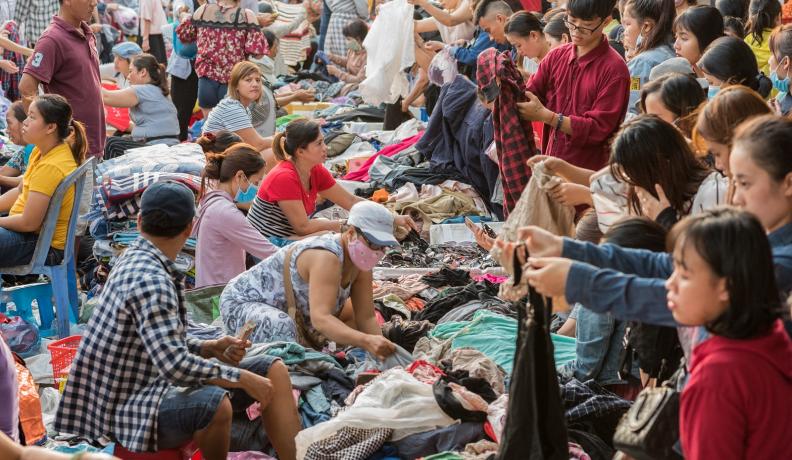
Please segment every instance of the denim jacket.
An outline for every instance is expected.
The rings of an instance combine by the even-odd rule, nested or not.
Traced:
[[[576,319],[576,359],[558,368],[558,373],[566,379],[573,377],[582,382],[593,379],[601,385],[608,385],[626,383],[619,376],[620,359],[623,348],[623,341],[627,322],[616,320],[610,313],[596,313],[577,303],[569,317]]]
[[[564,238],[562,256],[575,260],[570,270],[565,291],[567,300],[571,303],[581,303],[591,310],[599,313],[609,312],[620,320],[632,320],[663,326],[678,326],[667,307],[665,282],[673,270],[671,254],[623,248],[610,244],[596,245]],[[788,224],[768,235],[773,255],[777,283],[782,299],[786,299],[792,289],[792,224]],[[789,320],[786,328],[789,332]]]

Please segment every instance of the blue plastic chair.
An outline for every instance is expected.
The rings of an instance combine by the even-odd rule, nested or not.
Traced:
[[[47,302],[39,302],[39,310],[42,321],[38,325],[43,336],[52,335],[56,330],[61,339],[70,336],[70,322],[75,324],[79,315],[79,302],[77,288],[74,247],[81,198],[87,179],[87,172],[93,168],[94,159],[89,159],[60,183],[51,198],[31,261],[27,265],[12,267],[0,267],[0,274],[19,275],[40,274],[49,278],[54,299],[56,329],[50,329],[48,323],[52,323],[51,307],[47,309]],[[75,185],[73,208],[70,216],[63,259],[59,265],[45,265],[50,248],[60,210],[68,189]],[[29,289],[37,291],[23,296],[25,286],[14,289],[2,289],[0,296],[2,302],[14,301],[15,298],[20,300],[20,304],[15,303],[18,315],[28,319],[32,317],[31,305],[27,299],[35,298],[40,294],[41,288],[40,284],[32,284]]]

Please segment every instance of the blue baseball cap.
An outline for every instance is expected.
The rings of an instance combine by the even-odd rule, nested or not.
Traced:
[[[140,214],[145,217],[145,215],[152,211],[161,211],[173,225],[178,227],[185,226],[192,221],[195,215],[195,195],[187,186],[181,183],[173,181],[157,182],[148,187],[142,195],[140,205]]]
[[[140,46],[132,42],[126,41],[115,45],[112,49],[112,53],[117,56],[129,60],[138,55],[143,54],[143,51]]]

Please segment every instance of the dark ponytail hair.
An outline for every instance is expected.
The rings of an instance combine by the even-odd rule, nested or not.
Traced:
[[[70,148],[77,164],[81,165],[88,150],[88,145],[86,133],[83,124],[73,119],[73,115],[72,108],[64,97],[56,94],[46,94],[35,97],[33,103],[46,124],[55,124],[57,128],[58,141],[66,142]]]
[[[777,19],[781,11],[781,3],[777,0],[751,0],[749,8],[749,16],[746,29],[747,33],[751,34],[754,40],[758,45],[762,45],[764,40],[763,35],[764,30],[775,28]]]
[[[631,15],[640,21],[647,19],[652,19],[655,23],[648,37],[644,39],[639,49],[639,52],[646,51],[671,42],[672,40],[674,19],[676,15],[676,12],[674,0],[628,0],[625,9],[630,9]]]
[[[208,132],[203,134],[196,142],[206,154],[211,153],[221,153],[225,151],[234,144],[242,143],[242,138],[236,134],[225,130],[221,130],[216,133],[212,133]]]
[[[505,24],[504,31],[507,34],[513,34],[525,38],[529,37],[531,32],[543,33],[544,23],[535,14],[524,11],[519,11],[511,16]]]
[[[735,36],[740,39],[744,39],[745,35],[745,27],[742,19],[732,16],[724,16],[724,35],[729,35],[725,33],[730,30],[733,34]]]
[[[243,171],[246,177],[253,176],[265,167],[265,161],[259,152],[253,147],[247,144],[241,143],[232,146],[221,153],[206,153],[206,164],[202,176],[200,196],[203,196],[206,190],[206,179],[215,180],[219,182],[225,182],[234,177],[238,171]]]
[[[14,119],[21,123],[24,122],[27,117],[27,114],[25,110],[24,103],[20,100],[21,101],[16,101],[10,105],[8,110],[12,115]]]
[[[710,6],[700,5],[688,9],[678,16],[674,22],[674,31],[682,29],[695,36],[698,42],[700,52],[703,54],[704,50],[714,41],[724,35],[724,19],[719,10]]]
[[[545,24],[543,31],[545,34],[550,36],[559,41],[563,41],[563,36],[566,35],[568,39],[572,39],[570,33],[564,21],[565,15],[564,10],[552,12],[553,11],[546,13],[544,19]]]
[[[738,19],[744,23],[748,17],[748,0],[717,0],[715,5],[724,17],[733,17]]]
[[[273,152],[276,158],[281,161],[289,159],[293,159],[295,154],[298,149],[307,147],[310,144],[318,139],[321,133],[320,126],[315,122],[303,119],[290,122],[287,126],[284,132],[276,134],[273,140]]]
[[[168,96],[169,92],[166,69],[163,65],[159,63],[153,55],[146,53],[133,57],[132,64],[138,71],[143,70],[147,71],[153,85],[157,86],[161,89],[163,96]]]
[[[756,91],[764,98],[768,97],[772,88],[772,83],[769,78],[759,72],[757,59],[749,45],[742,40],[732,37],[721,37],[711,44],[698,62],[698,66],[702,71],[715,77],[727,84],[742,84]]]

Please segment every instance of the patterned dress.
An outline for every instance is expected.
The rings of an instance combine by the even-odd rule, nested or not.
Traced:
[[[226,330],[237,331],[246,321],[253,320],[257,325],[250,338],[253,343],[268,343],[280,341],[297,342],[297,333],[295,323],[287,314],[288,308],[285,296],[283,268],[287,247],[231,280],[222,293],[220,301],[220,311]],[[343,265],[344,252],[338,234],[329,234],[305,239],[289,245],[294,247],[290,263],[290,271],[297,307],[306,319],[310,328],[309,299],[309,284],[302,279],[297,270],[297,260],[301,253],[308,249],[320,249],[329,251],[336,255]],[[339,287],[334,314],[338,315],[350,295],[351,285],[345,288]]]
[[[233,66],[253,55],[265,55],[268,51],[267,43],[258,24],[248,23],[245,14],[245,10],[238,8],[236,12],[229,13],[234,17],[233,22],[228,22],[205,19],[207,9],[206,5],[200,19],[191,18],[185,21],[177,27],[176,32],[179,40],[185,43],[197,42],[198,52],[195,65],[195,71],[199,77],[205,77],[223,84],[228,84]]]

